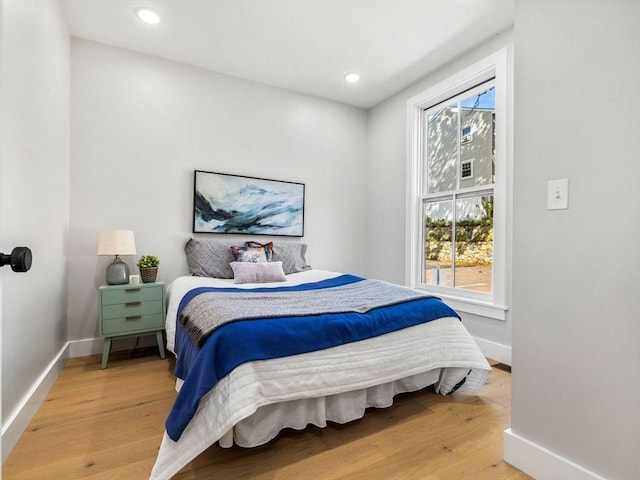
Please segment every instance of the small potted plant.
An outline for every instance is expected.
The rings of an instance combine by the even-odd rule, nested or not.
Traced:
[[[151,255],[144,255],[138,260],[137,265],[140,271],[141,276],[143,283],[152,283],[156,281],[157,272],[158,270],[159,260],[157,256]]]

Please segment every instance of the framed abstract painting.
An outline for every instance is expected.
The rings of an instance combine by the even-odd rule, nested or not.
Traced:
[[[196,170],[194,174],[194,196],[193,233],[213,233],[246,234],[302,237],[304,232],[304,206],[305,184],[299,183]]]

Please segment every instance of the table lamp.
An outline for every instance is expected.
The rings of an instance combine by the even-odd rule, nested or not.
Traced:
[[[106,282],[111,285],[124,284],[129,282],[129,267],[118,257],[121,255],[135,255],[136,251],[133,231],[125,230],[109,230],[100,232],[98,248],[98,255],[115,255],[113,262],[108,265],[106,271]]]

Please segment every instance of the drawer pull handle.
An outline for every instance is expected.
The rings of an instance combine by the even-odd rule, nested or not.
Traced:
[[[124,290],[126,291],[124,292],[128,293],[133,292],[137,292],[141,290],[140,288],[129,288]]]
[[[127,307],[131,307],[138,306],[142,303],[138,301],[139,302],[129,302],[124,305]]]
[[[136,320],[141,318],[141,315],[136,315],[134,316],[128,316],[124,319],[129,320]]]

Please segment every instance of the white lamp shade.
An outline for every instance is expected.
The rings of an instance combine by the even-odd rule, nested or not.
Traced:
[[[98,255],[136,255],[136,250],[133,231],[127,230],[109,230],[100,232],[98,248]]]

